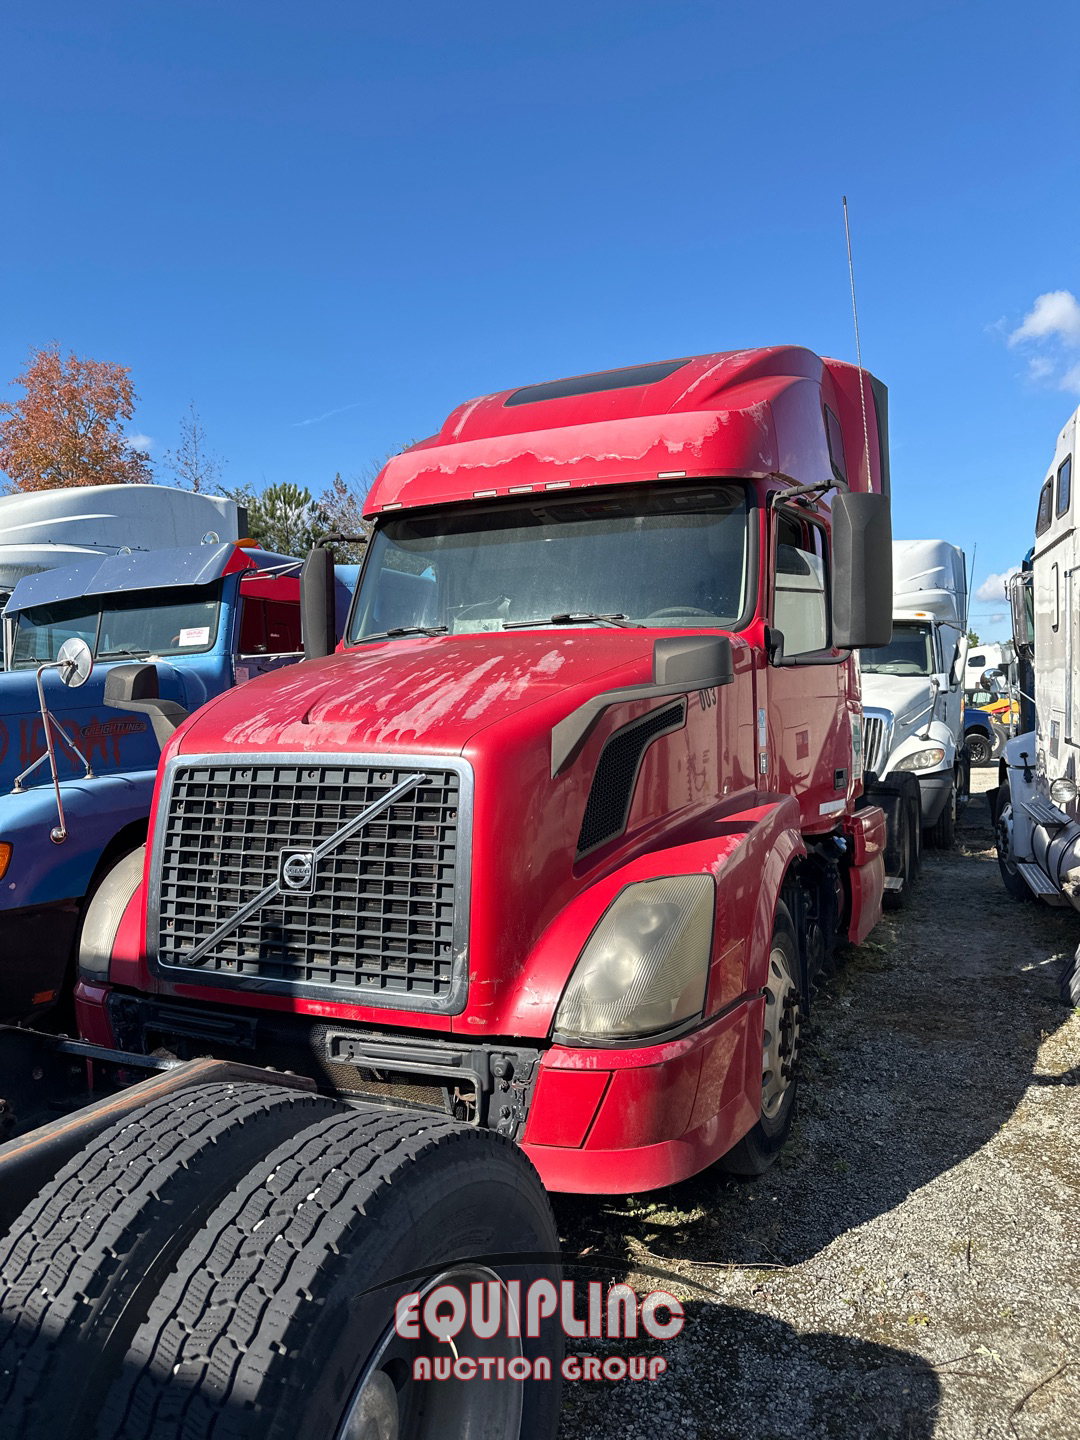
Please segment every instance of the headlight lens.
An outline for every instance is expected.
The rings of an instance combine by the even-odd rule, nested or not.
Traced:
[[[700,874],[665,878],[630,884],[611,904],[580,955],[556,1014],[554,1027],[561,1035],[580,1040],[606,1040],[661,1032],[701,1013],[704,1005],[712,942],[716,884],[710,875]]]
[[[1075,781],[1067,777],[1061,777],[1052,784],[1050,791],[1051,800],[1058,805],[1071,803],[1077,798],[1078,787]]]
[[[943,747],[933,746],[915,752],[904,757],[892,767],[894,771],[912,771],[927,770],[941,764],[945,757],[945,751]]]

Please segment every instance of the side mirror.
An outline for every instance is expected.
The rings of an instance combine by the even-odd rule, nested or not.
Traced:
[[[333,653],[336,642],[336,609],[334,553],[329,547],[320,545],[312,550],[305,561],[300,575],[301,625],[305,659],[319,658]]]
[[[957,689],[962,683],[964,666],[963,661],[963,641],[958,641],[955,648],[949,674],[949,685],[951,690]]]
[[[839,492],[833,501],[832,515],[832,645],[841,649],[887,645],[891,639],[893,598],[891,515],[889,497],[880,494]]]
[[[91,651],[87,642],[79,637],[71,637],[62,644],[57,654],[56,666],[63,684],[69,688],[79,688],[86,682],[93,670],[93,660]]]
[[[114,666],[107,674],[103,702],[112,708],[148,715],[157,742],[163,748],[173,733],[188,716],[188,711],[176,702],[160,699],[157,666],[151,663]]]

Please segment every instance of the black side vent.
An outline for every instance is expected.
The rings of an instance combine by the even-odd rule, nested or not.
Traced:
[[[650,744],[660,736],[683,727],[686,715],[686,700],[660,708],[625,726],[609,737],[598,761],[580,830],[577,853],[579,857],[616,836],[624,830],[643,757]]]

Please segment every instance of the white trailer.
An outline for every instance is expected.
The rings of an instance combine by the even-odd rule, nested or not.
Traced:
[[[1000,764],[999,787],[991,797],[999,862],[1004,885],[1019,899],[1036,898],[1051,905],[1080,907],[1080,540],[1070,482],[1080,433],[1080,410],[1075,411],[1059,434],[1053,459],[1040,488],[1033,552],[1010,587],[1014,640],[1019,659],[1021,692],[1034,702],[1034,717],[1023,704],[1022,732],[1007,742]],[[1080,968],[1074,959],[1063,980],[1063,998],[1080,1004]]]
[[[963,680],[966,655],[967,585],[964,552],[942,539],[893,542],[894,633],[888,645],[860,651],[864,716],[864,766],[871,775],[870,788],[874,804],[881,804],[887,818],[886,895],[892,904],[903,902],[917,873],[921,842],[946,848],[953,844],[957,809],[968,793],[968,766],[963,744]]]
[[[224,497],[189,492],[166,486],[112,484],[18,493],[0,497],[0,605],[23,576],[97,556],[113,555],[125,550],[140,551],[181,548],[199,544],[211,531],[223,542],[244,538],[247,520],[243,507]]]

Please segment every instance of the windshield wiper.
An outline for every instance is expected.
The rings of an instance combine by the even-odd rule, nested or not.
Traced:
[[[127,656],[134,659],[141,659],[145,658],[150,654],[149,650],[134,651],[125,647],[114,647],[106,651],[99,652],[97,659],[102,660],[123,656]]]
[[[551,624],[572,624],[607,623],[620,628],[647,628],[630,620],[623,612],[616,612],[604,614],[588,612],[562,612],[543,618],[504,622],[503,629],[536,627]]]
[[[411,635],[423,635],[431,637],[447,633],[449,627],[445,625],[430,626],[414,625],[412,626],[398,626],[384,631],[358,637],[358,642],[361,643],[388,638],[396,638]]]

